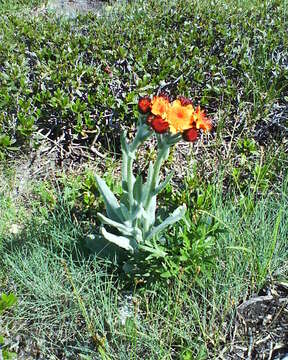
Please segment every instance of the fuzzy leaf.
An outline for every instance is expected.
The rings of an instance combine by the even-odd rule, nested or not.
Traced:
[[[153,132],[151,128],[145,123],[143,124],[139,127],[139,134],[140,142],[143,143]]]
[[[142,205],[141,204],[139,205],[140,204],[136,204],[132,207],[132,211],[130,216],[130,220],[133,221],[137,218],[138,218],[138,219],[142,217],[144,209]]]
[[[123,191],[127,192],[128,190],[128,186],[127,181],[123,179],[122,182],[122,187]]]
[[[150,188],[153,175],[153,165],[151,161],[149,164],[149,165],[147,177],[146,183],[144,184],[143,185],[143,189],[142,202],[145,203],[149,194],[149,192],[148,194]]]
[[[173,134],[175,135],[169,134],[165,140],[166,140],[166,144],[165,145],[169,147],[177,143],[181,140],[182,140],[182,134],[178,133],[179,134]]]
[[[174,171],[171,171],[170,173],[162,183],[154,190],[153,195],[156,195],[160,193],[166,186],[169,182],[173,176],[174,175]]]
[[[128,191],[127,174],[127,172],[128,158],[126,153],[123,153],[122,156],[122,187],[123,191]]]
[[[157,204],[156,201],[156,196],[153,196],[150,203],[149,207],[146,212],[148,216],[149,222],[149,226],[154,225],[155,221],[155,216]]]
[[[100,213],[97,213],[98,216],[102,223],[116,228],[118,230],[124,235],[130,236],[133,235],[133,229],[126,225],[112,220],[108,218]]]
[[[153,164],[151,161],[149,164],[147,179],[146,183],[148,186],[148,184],[150,185],[152,180],[153,174],[153,169],[154,171]]]
[[[149,234],[149,231],[154,224],[155,222],[156,203],[156,196],[153,196],[150,202],[150,204],[147,210],[143,209],[142,213],[142,217],[145,223],[146,235]]]
[[[146,239],[146,240],[150,240],[151,239],[156,235],[161,232],[167,227],[175,223],[181,219],[185,214],[186,210],[186,206],[184,204],[183,206],[179,206],[173,213],[160,224],[153,229],[150,233]]]
[[[138,175],[134,184],[133,189],[133,196],[136,202],[139,203],[142,201],[143,193],[143,183],[142,176],[140,175]]]
[[[136,249],[136,242],[134,245],[133,243],[130,239],[126,237],[120,236],[115,235],[106,231],[104,227],[102,227],[101,230],[101,232],[104,238],[112,243],[113,243],[120,247],[132,252]]]
[[[124,203],[123,204],[121,200],[120,205],[121,211],[124,219],[127,221],[127,220],[130,221],[130,215],[128,210]]]
[[[121,209],[116,198],[112,192],[108,187],[105,181],[101,179],[97,174],[95,177],[98,188],[102,196],[103,196],[107,214],[109,218],[113,220],[122,222],[124,219],[122,214]]]

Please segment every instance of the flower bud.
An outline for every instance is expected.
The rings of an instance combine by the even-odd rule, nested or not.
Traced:
[[[180,102],[182,106],[192,105],[192,100],[189,99],[183,96],[179,96],[178,99]]]
[[[169,128],[169,123],[164,120],[164,119],[159,116],[156,116],[151,120],[150,125],[155,131],[156,132],[161,134],[167,132]]]
[[[147,96],[140,98],[138,102],[138,108],[141,113],[146,114],[150,112],[151,108],[151,101],[149,97]]]
[[[197,140],[198,134],[197,130],[195,128],[191,128],[189,129],[184,131],[183,134],[183,138],[184,140],[189,142],[193,142]]]

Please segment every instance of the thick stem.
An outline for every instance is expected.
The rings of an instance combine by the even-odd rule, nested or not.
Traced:
[[[127,183],[128,191],[129,207],[129,211],[132,212],[133,202],[134,204],[133,191],[133,184],[134,186],[133,179],[133,155],[128,154],[127,165]]]
[[[134,182],[133,167],[133,163],[135,156],[136,151],[139,146],[150,136],[151,132],[147,131],[147,127],[141,124],[138,128],[136,135],[133,141],[129,145],[128,152],[126,157],[123,156],[123,166],[122,181],[127,181],[127,185],[129,204],[129,211],[132,212],[132,208],[134,204],[133,190]]]
[[[159,175],[162,163],[165,161],[168,156],[169,152],[169,147],[164,145],[160,149],[155,162],[153,172],[152,178],[148,192],[145,205],[144,206],[145,210],[148,210],[149,207],[153,196],[153,192],[154,192],[159,182]]]
[[[123,150],[122,152],[122,186],[123,190],[127,190],[127,172],[128,160],[127,155]]]
[[[132,153],[136,152],[137,149],[139,145],[140,145],[151,135],[151,131],[147,131],[147,127],[143,125],[140,125],[138,128],[137,132],[134,139],[130,145],[130,150]]]
[[[162,163],[167,159],[169,152],[169,146],[163,146],[163,145],[159,140],[158,142],[159,146],[161,144],[156,160],[153,169],[153,173],[151,181],[149,188],[147,192],[146,203],[145,201],[144,208],[147,213],[148,213],[151,202],[156,195],[153,194],[159,182],[159,176]],[[144,222],[144,239],[149,232],[149,231],[152,224],[150,223],[148,219],[145,219]]]

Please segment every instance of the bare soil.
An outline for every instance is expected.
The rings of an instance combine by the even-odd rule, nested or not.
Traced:
[[[218,359],[233,360],[247,359],[256,360],[288,360],[288,283],[281,282],[268,285],[259,292],[242,303],[237,308],[237,313],[234,322],[233,330],[229,336],[228,343],[224,345],[224,350]]]

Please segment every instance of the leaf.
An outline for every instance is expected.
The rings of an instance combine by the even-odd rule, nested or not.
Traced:
[[[17,300],[16,296],[12,293],[8,295],[4,294],[3,293],[0,299],[0,314],[7,309],[12,307],[16,302]]]
[[[172,275],[170,271],[166,271],[166,272],[161,273],[160,277],[168,279],[169,277],[170,279]]]
[[[112,192],[108,187],[105,181],[101,179],[98,175],[95,175],[96,182],[99,190],[104,199],[104,202],[106,207],[106,211],[109,218],[113,220],[122,222],[124,220],[121,209],[116,198]]]
[[[153,225],[154,225],[155,221],[155,217],[156,207],[157,206],[156,201],[156,196],[153,196],[150,202],[149,208],[148,209],[143,211],[143,216],[145,219],[147,223],[149,228]]]
[[[156,188],[153,193],[153,195],[156,195],[160,193],[166,186],[169,182],[173,176],[174,175],[174,171],[171,171],[170,173],[162,183],[157,187]]]
[[[146,241],[151,239],[156,235],[161,232],[167,227],[173,224],[182,219],[182,218],[185,214],[186,210],[186,206],[185,205],[181,205],[183,206],[180,206],[167,218],[160,224],[153,229],[150,233],[146,239]]]
[[[97,215],[103,224],[105,224],[114,227],[119,230],[122,234],[130,236],[134,235],[133,234],[133,229],[126,225],[112,220],[106,217],[100,213],[97,213]]]
[[[123,204],[121,200],[120,205],[120,207],[122,214],[124,218],[124,219],[129,221],[130,215],[128,210],[124,203]]]
[[[120,236],[115,235],[106,231],[104,227],[101,227],[101,232],[104,238],[109,241],[124,249],[132,252],[132,254],[137,247],[136,241],[133,245],[133,243],[130,239],[126,237]]]
[[[132,211],[130,217],[131,222],[135,220],[136,218],[140,219],[143,214],[144,209],[141,203],[140,205],[136,204],[132,207]]]
[[[154,244],[148,243],[148,247],[147,244],[139,246],[139,249],[144,250],[150,253],[150,255],[145,259],[148,260],[154,257],[155,258],[164,258],[167,254],[163,249],[156,244]]]
[[[128,191],[127,175],[128,157],[128,156],[126,152],[122,151],[122,187],[123,191]]]
[[[126,180],[122,180],[122,190],[126,192],[128,191],[128,185]]]
[[[173,145],[177,143],[182,139],[182,135],[179,133],[177,134],[169,134],[165,139],[165,144],[168,148]]]
[[[151,185],[153,174],[154,167],[153,166],[152,162],[150,162],[149,165],[147,177],[146,183],[144,185],[143,191],[145,194],[145,198],[143,200],[144,204],[146,202],[147,198],[149,195],[149,190]]]
[[[140,125],[138,129],[139,142],[142,143],[153,133],[152,129],[146,124],[146,122]]]
[[[16,360],[17,358],[17,354],[13,352],[8,351],[4,349],[2,353],[3,356],[3,360]],[[1,348],[0,350],[1,351]],[[0,354],[1,356],[1,353]],[[1,360],[1,357],[0,358]]]
[[[9,136],[7,135],[0,135],[0,146],[7,147],[11,145],[11,140]]]
[[[134,184],[133,189],[133,196],[137,203],[138,203],[142,202],[143,194],[143,180],[141,175],[138,175]]]

